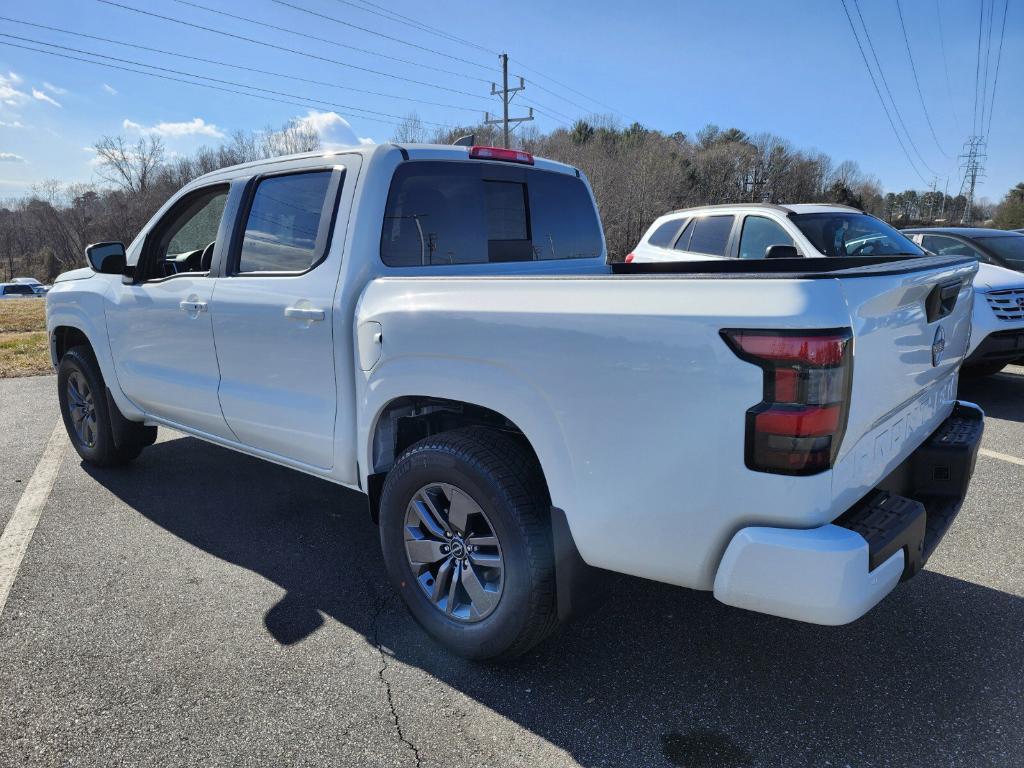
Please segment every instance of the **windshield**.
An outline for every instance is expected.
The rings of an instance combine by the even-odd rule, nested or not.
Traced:
[[[1024,270],[1024,234],[1012,236],[977,237],[977,239],[987,248],[1009,264],[1013,269]]]
[[[883,256],[906,255],[923,256],[924,251],[895,229],[874,217],[859,213],[830,212],[826,213],[794,214],[789,217],[819,252],[827,256]]]

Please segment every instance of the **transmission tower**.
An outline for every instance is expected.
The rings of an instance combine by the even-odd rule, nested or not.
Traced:
[[[964,145],[964,153],[960,155],[960,167],[963,173],[960,195],[966,198],[966,203],[961,218],[961,224],[965,225],[972,222],[976,188],[979,182],[985,175],[984,163],[987,158],[985,137],[973,134]]]

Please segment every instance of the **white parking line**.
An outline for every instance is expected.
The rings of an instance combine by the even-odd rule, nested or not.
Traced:
[[[1014,456],[998,452],[983,448],[981,448],[979,452],[983,455],[988,457],[997,459],[1021,466],[1024,466],[1024,459],[1019,458]]]
[[[2,614],[11,589],[61,465],[68,443],[63,421],[58,421],[49,439],[42,456],[0,538],[0,614]]]

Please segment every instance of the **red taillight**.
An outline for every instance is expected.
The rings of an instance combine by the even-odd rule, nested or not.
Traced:
[[[832,466],[846,427],[852,366],[852,336],[849,328],[816,332],[767,331],[763,330],[722,330],[722,336],[740,358],[759,366],[764,372],[764,400],[747,411],[746,464],[750,469],[774,473],[803,475],[821,472]]]
[[[519,163],[523,164],[534,165],[534,157],[529,153],[520,150],[516,150],[483,146],[474,146],[470,148],[469,157],[475,159],[485,159]]]
[[[627,254],[624,260],[625,263],[631,263],[633,262],[635,257],[635,253],[630,252],[632,253]]]

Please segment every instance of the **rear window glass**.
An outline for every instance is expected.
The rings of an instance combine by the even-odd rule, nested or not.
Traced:
[[[580,179],[560,173],[489,163],[416,161],[403,164],[396,170],[389,192],[381,236],[381,258],[385,264],[392,267],[584,258],[597,258],[603,253],[600,224],[587,188]]]
[[[9,295],[34,295],[34,290],[30,285],[20,284],[12,284],[4,287],[4,294]]]
[[[651,234],[647,241],[649,245],[660,247],[671,247],[681,227],[685,220],[677,219],[662,224]]]
[[[734,220],[734,216],[708,216],[695,219],[688,245],[686,250],[696,253],[719,256],[724,256]]]

